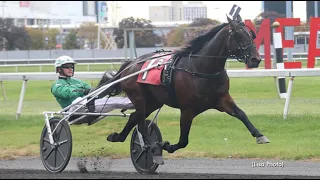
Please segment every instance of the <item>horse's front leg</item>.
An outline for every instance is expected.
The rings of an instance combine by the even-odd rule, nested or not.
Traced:
[[[237,119],[241,120],[250,132],[253,137],[256,137],[256,142],[259,144],[263,144],[271,142],[267,139],[267,137],[260,133],[258,129],[251,123],[244,111],[241,110],[235,103],[230,95],[231,94],[228,94],[223,97],[222,97],[217,109],[218,110],[224,112],[225,112],[230,115],[237,118]]]
[[[187,146],[188,142],[188,138],[189,134],[193,119],[195,116],[195,114],[193,110],[191,109],[184,109],[186,110],[181,110],[180,123],[180,135],[179,142],[176,144],[172,145],[171,146],[169,142],[163,142],[163,144],[162,148],[170,153],[172,153],[179,149],[184,148]]]

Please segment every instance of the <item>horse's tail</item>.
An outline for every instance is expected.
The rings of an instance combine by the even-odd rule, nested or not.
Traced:
[[[121,66],[116,74],[113,78],[111,82],[115,81],[116,80],[120,79],[120,76],[122,72],[132,61],[125,61]],[[123,91],[121,86],[120,83],[119,83],[115,84],[115,85],[111,87],[115,93],[115,95],[117,95],[121,93]]]
[[[104,74],[96,89],[102,86],[117,80],[119,79],[122,72],[132,61],[125,61],[121,66],[118,71],[117,73],[109,72],[108,71],[104,73]],[[98,97],[99,98],[103,97],[107,95],[111,96],[115,96],[119,94],[123,91],[121,86],[120,83],[116,83],[116,84],[110,87],[105,91],[101,93]]]

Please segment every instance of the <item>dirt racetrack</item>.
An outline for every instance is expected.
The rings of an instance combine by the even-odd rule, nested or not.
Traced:
[[[316,179],[320,178],[320,162],[292,161],[270,160],[258,160],[236,159],[188,159],[166,160],[164,165],[158,167],[157,174],[153,175],[139,174],[134,168],[130,159],[113,159],[105,158],[101,159],[89,158],[82,159],[76,158],[72,158],[65,170],[61,173],[51,173],[47,171],[42,164],[40,158],[21,158],[13,160],[0,160],[0,178],[3,179],[61,179],[142,179],[225,179],[283,179]],[[78,161],[85,161],[88,173],[81,173],[77,167]]]

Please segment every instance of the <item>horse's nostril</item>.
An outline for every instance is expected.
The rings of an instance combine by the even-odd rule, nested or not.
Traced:
[[[252,58],[252,60],[251,58],[252,62],[259,62],[260,63],[261,62],[261,58]]]

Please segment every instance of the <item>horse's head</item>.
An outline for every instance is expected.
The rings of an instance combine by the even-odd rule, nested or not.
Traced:
[[[255,40],[255,33],[250,28],[250,32],[248,29],[242,21],[242,20],[239,14],[237,18],[238,19],[234,20],[233,20],[228,17],[227,17],[230,27],[229,31],[231,34],[231,40],[229,46],[230,55],[231,55],[235,56],[238,60],[239,61],[245,63],[250,68],[254,68],[258,67],[260,62],[261,62],[261,58],[257,49],[253,41],[254,38]]]

